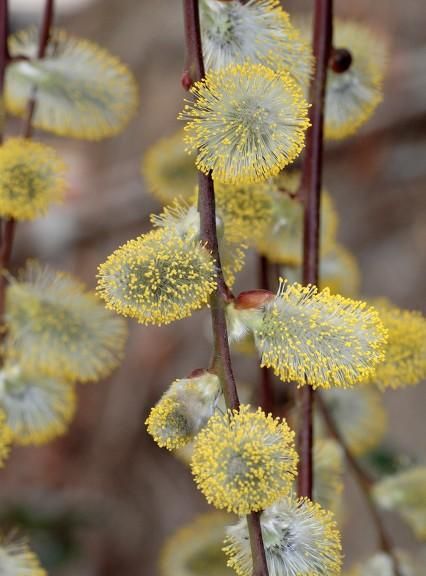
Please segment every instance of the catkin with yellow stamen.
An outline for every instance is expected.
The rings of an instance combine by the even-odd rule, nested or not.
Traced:
[[[65,190],[65,166],[54,149],[44,144],[21,138],[10,138],[0,148],[0,215],[18,220],[31,220],[44,214],[52,203],[61,201]]]
[[[356,383],[368,380],[373,374],[379,362],[383,360],[387,333],[376,311],[365,303],[330,294],[328,288],[320,292],[313,286],[304,287],[296,283],[291,285],[282,281],[277,296],[264,304],[263,318],[259,328],[255,332],[258,348],[262,356],[261,362],[263,366],[272,368],[277,376],[285,382],[294,380],[300,385],[308,384],[314,387],[348,387]]]
[[[98,292],[105,302],[108,308],[126,316],[134,318],[142,324],[162,325],[190,316],[192,312],[206,305],[210,295],[216,287],[216,273],[214,260],[206,248],[196,239],[182,237],[172,230],[161,228],[128,242],[117,250],[99,267],[98,280]]]
[[[124,129],[137,108],[138,97],[136,81],[131,72],[116,57],[92,42],[69,35],[65,30],[51,29],[49,36],[49,42],[44,59],[37,59],[39,33],[36,27],[16,33],[7,40],[11,57],[20,57],[11,61],[6,71],[5,104],[7,112],[23,117],[27,110],[27,105],[33,94],[34,88],[37,92],[37,103],[32,120],[33,126],[59,135],[88,140],[98,140],[115,135]]]
[[[305,134],[309,124],[307,116],[308,106],[302,95],[301,90],[288,74],[275,72],[264,65],[247,63],[231,65],[216,72],[208,72],[203,80],[194,84],[190,90],[195,99],[187,103],[179,118],[187,121],[185,128],[185,141],[189,152],[197,151],[196,164],[201,173],[211,174],[215,181],[237,185],[258,182],[278,173],[298,156],[304,146]]]
[[[267,565],[270,576],[341,576],[342,556],[341,537],[332,513],[324,510],[318,505],[305,498],[296,499],[294,495],[280,500],[262,512],[260,516],[260,522]],[[228,528],[224,551],[228,557],[228,565],[233,568],[238,576],[251,576],[253,572],[253,564],[246,518],[241,518],[237,524]]]
[[[284,420],[275,419],[270,415],[264,414],[260,408],[255,412],[251,412],[249,406],[243,404],[239,410],[229,411],[223,415],[217,414],[210,419],[207,426],[196,437],[191,465],[196,484],[208,501],[217,508],[222,509],[242,515],[265,508],[281,496],[289,493],[296,472],[298,458],[294,448],[294,435]]]

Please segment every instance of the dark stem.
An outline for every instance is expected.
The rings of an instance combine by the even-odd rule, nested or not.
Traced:
[[[10,266],[10,262],[15,234],[16,222],[13,218],[9,218],[4,222],[1,248],[0,249],[0,269],[3,273],[0,276],[0,319],[3,320],[5,305],[6,278],[4,271],[8,270]],[[38,58],[44,58],[49,39],[53,19],[54,7],[54,0],[46,0],[46,2],[41,24],[38,50],[37,54]],[[22,134],[24,138],[31,138],[32,134],[32,121],[35,109],[36,102],[34,93],[28,104],[26,117],[24,121]],[[1,0],[2,9],[6,11],[1,16],[7,16],[7,1]],[[7,24],[1,23],[1,31],[7,32]],[[3,55],[3,60],[7,63],[8,59],[8,55]],[[4,51],[5,42],[2,37],[1,42]]]
[[[217,290],[212,294],[210,301],[212,324],[214,339],[214,350],[212,366],[221,380],[226,403],[228,409],[239,409],[239,399],[232,367],[227,331],[225,312],[225,306],[230,297],[230,292],[224,280],[220,259],[216,227],[215,198],[213,181],[210,175],[199,174],[199,196],[200,230],[201,239],[206,245],[216,262],[218,282]],[[202,80],[204,74],[198,0],[183,0],[186,49],[186,70],[192,82]],[[247,518],[253,561],[253,576],[268,576],[268,571],[262,536],[259,513],[251,513]]]
[[[0,0],[0,101],[1,111],[0,109],[1,116],[0,120],[2,125],[0,127],[0,145],[3,141],[4,121],[4,88],[6,69],[9,59],[8,45],[9,21],[9,17],[8,0]]]
[[[37,58],[40,59],[44,58],[49,41],[51,28],[52,26],[54,15],[54,0],[46,0],[43,16],[40,29],[38,50],[37,53]],[[24,123],[23,136],[26,138],[31,138],[32,134],[32,121],[36,106],[36,90],[33,90],[33,94],[28,104],[26,117]]]
[[[313,48],[316,65],[310,89],[310,118],[311,126],[307,133],[305,157],[303,166],[301,190],[304,202],[304,225],[303,280],[304,284],[318,284],[319,255],[320,201],[322,178],[323,146],[323,129],[324,103],[328,61],[331,48],[332,34],[332,22],[333,4],[332,0],[317,0],[315,4]],[[299,418],[298,443],[300,459],[298,481],[298,496],[312,498],[313,482],[313,413],[314,393],[312,387],[308,383],[298,392]]]
[[[272,412],[274,405],[273,383],[270,370],[266,367],[259,367],[259,381],[260,385],[259,387],[261,400],[260,405],[266,413]],[[259,288],[270,291],[270,267],[268,259],[264,256],[258,256],[258,264]]]
[[[371,490],[374,483],[355,457],[352,453],[347,444],[328,408],[320,393],[318,393],[316,399],[317,404],[322,416],[331,436],[339,443],[344,453],[345,457],[351,468],[355,478],[362,492],[377,533],[380,549],[391,558],[395,576],[401,576],[398,560],[394,554],[392,544],[386,532],[382,518],[372,495]]]

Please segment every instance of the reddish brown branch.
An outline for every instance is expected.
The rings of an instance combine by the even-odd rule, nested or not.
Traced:
[[[374,483],[355,457],[352,453],[336,423],[329,411],[320,393],[318,393],[316,399],[317,404],[322,416],[331,436],[338,442],[342,449],[346,459],[363,494],[367,506],[378,536],[379,546],[382,551],[390,557],[393,564],[394,572],[395,576],[401,576],[401,574],[398,561],[393,551],[393,546],[388,536],[381,516],[371,493],[371,489]]]
[[[311,105],[310,112],[310,118],[311,126],[307,133],[306,148],[303,168],[301,189],[304,201],[304,237],[303,280],[305,284],[318,284],[320,215],[319,210],[322,179],[323,145],[323,129],[324,103],[328,61],[331,49],[333,0],[317,0],[315,4],[313,50],[315,61],[315,73],[311,83],[310,96]],[[314,393],[312,387],[307,384],[299,392],[298,396],[300,416],[299,420],[298,441],[300,460],[298,483],[298,495],[312,498],[313,480],[313,411]]]
[[[0,249],[0,271],[8,270],[10,266],[10,262],[15,234],[16,222],[13,218],[8,218],[3,225],[2,243]],[[46,2],[41,24],[39,42],[37,56],[42,59],[45,55],[48,44],[53,17],[54,9],[54,0],[46,0]],[[24,121],[22,134],[24,138],[31,138],[32,134],[32,121],[36,105],[35,92],[28,104],[26,117]],[[3,319],[5,305],[6,277],[3,272],[0,276],[0,318]],[[1,32],[7,33],[7,0],[2,0],[0,17],[6,18],[6,22],[1,23]],[[9,60],[8,54],[4,52],[6,44],[2,36],[0,41],[3,48],[3,61],[7,64]]]
[[[273,412],[274,403],[273,384],[270,370],[266,367],[259,367],[259,387],[261,400],[260,404],[265,412]],[[259,286],[261,289],[270,291],[270,267],[268,259],[264,256],[260,255],[258,258],[258,268]]]
[[[212,367],[221,379],[227,407],[236,410],[240,405],[232,367],[227,331],[225,312],[225,305],[230,296],[229,291],[224,280],[220,260],[216,227],[215,201],[214,186],[211,176],[199,173],[199,206],[201,239],[212,253],[217,265],[218,287],[210,299],[212,326],[214,337],[214,351]],[[186,59],[184,77],[192,82],[201,80],[204,76],[204,69],[199,14],[198,0],[183,0],[186,48]],[[260,523],[259,513],[253,513],[247,516],[253,560],[253,576],[268,576],[268,571],[264,548]]]
[[[37,53],[37,58],[42,59],[45,55],[47,47],[49,42],[50,34],[54,16],[54,0],[46,0],[45,6],[40,29],[38,50]],[[28,103],[26,118],[24,122],[23,135],[26,138],[31,138],[32,134],[32,121],[36,106],[36,91],[34,90],[31,98]]]

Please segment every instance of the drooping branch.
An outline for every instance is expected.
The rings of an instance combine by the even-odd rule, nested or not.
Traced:
[[[217,266],[218,288],[212,295],[210,301],[212,324],[214,339],[214,349],[212,367],[220,377],[227,407],[231,409],[239,409],[239,399],[232,367],[226,324],[225,309],[226,302],[230,297],[229,290],[225,283],[221,266],[216,227],[215,201],[214,186],[211,175],[205,175],[199,172],[199,203],[201,240],[211,252]],[[198,0],[183,0],[185,29],[186,53],[185,69],[183,79],[184,87],[190,86],[192,82],[202,80],[204,76],[204,70],[201,37]],[[268,572],[261,530],[259,513],[253,513],[247,516],[253,562],[253,576],[268,576]]]
[[[317,0],[315,4],[314,23],[313,50],[315,61],[315,72],[311,83],[310,96],[310,118],[311,126],[308,130],[302,176],[301,191],[303,195],[304,209],[303,284],[318,284],[319,257],[320,207],[322,177],[324,104],[328,62],[331,50],[332,34],[333,0]],[[313,479],[313,413],[314,393],[312,387],[307,384],[300,390],[298,395],[300,415],[299,421],[298,440],[300,459],[298,482],[298,494],[312,499]]]
[[[349,448],[343,436],[319,392],[316,398],[316,402],[331,436],[336,440],[341,447],[348,463],[364,497],[371,518],[376,530],[380,549],[391,558],[395,576],[401,576],[399,563],[393,551],[392,543],[387,534],[382,518],[371,493],[373,482],[367,473],[360,464]]]

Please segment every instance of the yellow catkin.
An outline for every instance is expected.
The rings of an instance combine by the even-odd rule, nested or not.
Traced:
[[[269,194],[272,205],[272,216],[268,225],[265,229],[263,234],[257,238],[256,246],[258,250],[270,260],[277,263],[289,266],[301,266],[303,256],[302,252],[303,240],[303,204],[291,198],[289,194],[294,194],[298,191],[301,179],[301,172],[291,170],[273,179],[269,186]],[[321,249],[323,254],[327,252],[335,241],[338,219],[332,198],[327,191],[323,189],[321,205]]]
[[[0,533],[0,573],[4,576],[47,576],[47,572],[42,568],[38,559],[29,547],[26,541],[22,539],[18,539],[12,535]]]
[[[180,130],[171,136],[163,138],[150,147],[145,153],[142,160],[141,169],[142,175],[147,185],[149,192],[153,194],[161,203],[166,204],[171,203],[178,196],[188,201],[192,196],[194,188],[197,183],[197,171],[195,165],[195,156],[188,155],[185,151],[184,136],[184,131]]]
[[[300,385],[308,384],[314,387],[347,387],[369,379],[373,374],[378,363],[383,360],[387,333],[376,311],[363,302],[351,300],[338,295],[331,295],[327,288],[320,292],[313,286],[304,287],[297,283],[290,285],[286,282],[281,282],[277,296],[265,304],[262,324],[255,334],[262,357],[262,365],[273,369],[276,375],[285,382],[294,380]]]
[[[410,385],[415,385],[426,379],[426,318],[419,312],[398,309],[385,300],[378,300],[373,303],[377,309],[381,319],[389,334],[384,361],[378,365],[377,371],[371,380],[381,388],[398,388]]]
[[[265,508],[278,498],[288,493],[291,489],[291,484],[296,472],[298,458],[294,448],[294,435],[285,422],[263,413],[260,408],[255,412],[251,412],[249,406],[243,404],[238,411],[228,412],[223,415],[217,414],[210,419],[207,426],[196,437],[191,465],[196,484],[208,501],[217,508],[222,509],[242,515]]]
[[[225,527],[234,517],[225,513],[215,511],[198,516],[180,529],[168,539],[161,553],[160,564],[161,576],[206,576],[206,574],[214,574],[214,576],[232,576],[233,571],[226,566],[226,558],[222,550],[223,542],[225,535]]]
[[[382,507],[389,510],[393,510],[399,513],[413,530],[417,538],[421,540],[426,540],[426,466],[417,466],[415,467],[398,473],[382,480],[374,486],[373,493],[375,498]]]
[[[33,89],[37,89],[37,104],[32,121],[34,126],[59,135],[88,140],[98,140],[115,135],[123,130],[136,111],[138,100],[138,91],[135,79],[129,70],[118,59],[102,48],[89,41],[69,35],[65,30],[54,29],[50,31],[49,44],[46,56],[41,60],[36,58],[38,42],[38,32],[36,27],[16,33],[8,39],[11,56],[26,56],[29,60],[20,60],[13,62],[8,66],[6,76],[5,99],[6,110],[12,114],[24,117]]]
[[[160,400],[152,409],[146,421],[147,430],[160,447],[164,447],[170,450],[175,450],[188,444],[205,424],[212,415],[220,392],[220,380],[216,375],[204,371],[200,376],[184,379],[175,380]]]
[[[329,139],[341,139],[353,134],[369,119],[381,101],[383,96],[382,84],[386,66],[386,59],[387,47],[379,34],[360,23],[355,22],[336,20],[334,28],[334,46],[347,48],[352,56],[352,63],[347,71],[339,74],[329,68],[327,79],[327,88],[325,104],[325,136]]]
[[[6,321],[9,331],[9,337],[7,341],[7,355],[13,360],[17,360],[29,370],[40,371],[53,377],[84,381],[94,381],[106,376],[118,365],[122,358],[127,335],[127,328],[124,321],[106,310],[96,295],[89,291],[78,281],[69,275],[43,268],[35,262],[30,262],[19,278],[11,281],[6,293]]]
[[[383,439],[387,429],[388,423],[387,414],[383,404],[382,396],[375,388],[368,386],[363,386],[345,390],[337,389],[326,390],[322,392],[322,396],[348,447],[354,455],[361,456],[369,452],[379,445]]]
[[[4,368],[0,373],[0,407],[5,412],[7,425],[13,435],[14,442],[24,445],[43,444],[65,433],[75,412],[76,402],[74,387],[70,382],[56,379],[39,373],[28,372],[16,365]]]
[[[317,504],[306,498],[297,499],[292,496],[280,500],[261,513],[260,520],[266,559],[270,574],[292,576],[340,576],[342,565],[342,554],[341,537],[332,513],[323,509]],[[228,528],[224,551],[228,557],[228,565],[233,568],[238,576],[251,576],[253,571],[251,548],[246,519],[242,518],[237,524]]]
[[[62,200],[66,185],[64,176],[66,169],[64,164],[57,154],[54,149],[44,144],[20,138],[12,138],[0,147],[0,215],[18,220],[31,220],[44,214],[47,210],[51,203]]]
[[[289,14],[283,10],[278,0],[252,0],[242,3],[237,0],[218,3],[214,0],[203,0],[200,4],[202,41],[205,65],[207,70],[217,70],[231,64],[241,64],[248,60],[255,63],[266,65],[277,71],[285,71],[303,86],[307,86],[313,67],[313,60],[309,42],[305,41],[297,29],[291,24]]]
[[[247,63],[239,65],[231,65],[216,72],[208,72],[204,80],[194,84],[191,90],[194,100],[187,103],[179,118],[188,121],[184,129],[188,153],[197,152],[196,165],[205,175],[211,172],[215,181],[232,184],[244,184],[262,181],[276,174],[299,155],[304,146],[305,134],[309,124],[307,116],[308,106],[302,95],[301,90],[290,76],[284,73],[277,73],[263,65]]]
[[[210,295],[216,287],[215,263],[207,249],[196,239],[180,237],[176,232],[161,228],[128,242],[117,250],[99,267],[98,282],[98,292],[105,301],[108,308],[126,316],[135,318],[139,323],[161,325],[190,316],[192,312],[207,304]]]

